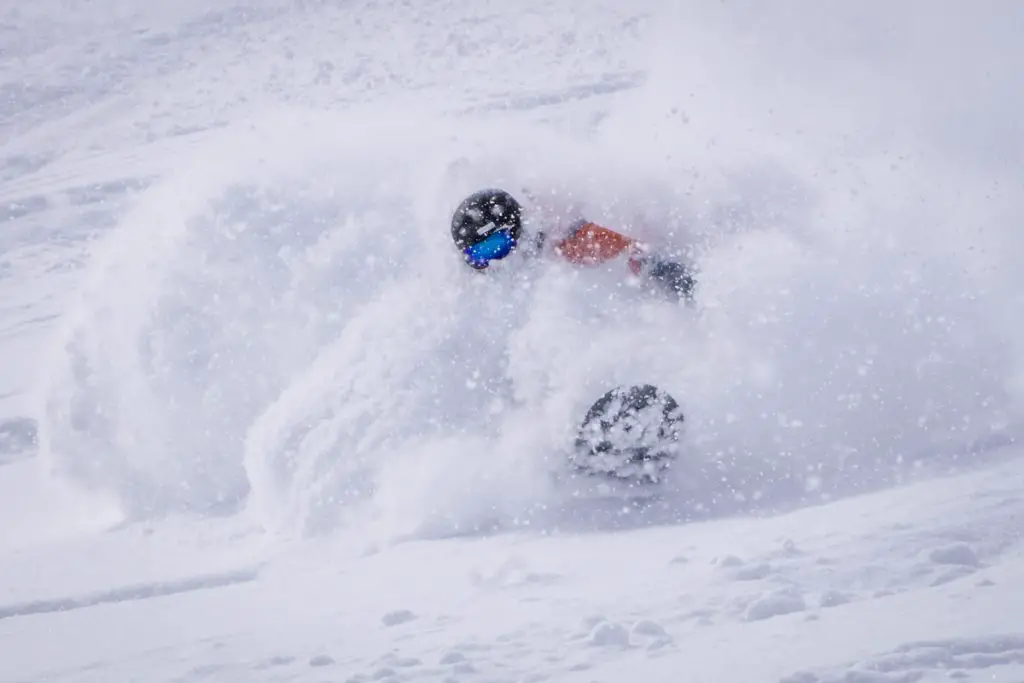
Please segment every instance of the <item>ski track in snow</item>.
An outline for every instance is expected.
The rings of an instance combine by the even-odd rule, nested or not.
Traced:
[[[1016,445],[1024,385],[1019,254],[1019,153],[1024,147],[1013,53],[1019,8],[995,3],[988,18],[951,5],[901,10],[789,10],[597,2],[585,10],[536,1],[414,4],[265,0],[249,3],[39,2],[0,10],[0,371],[0,681],[313,681],[574,682],[639,680],[807,683],[1024,682],[1024,454]],[[576,279],[547,276],[552,297],[522,298],[531,307],[510,351],[520,394],[540,405],[527,429],[510,417],[504,441],[480,439],[461,453],[443,433],[414,459],[387,461],[385,483],[363,517],[333,519],[348,472],[329,457],[338,445],[383,443],[371,457],[407,449],[399,417],[365,427],[360,410],[420,418],[419,399],[459,421],[462,374],[452,385],[435,350],[456,356],[494,339],[467,333],[440,290],[452,282],[440,248],[408,225],[445,215],[457,187],[495,170],[466,162],[496,139],[539,181],[570,171],[591,200],[610,182],[621,182],[623,197],[692,199],[684,217],[712,238],[705,261],[711,304],[695,319],[651,305],[627,322],[652,332],[637,351],[635,329],[608,333],[601,351]],[[579,398],[627,369],[657,370],[644,357],[669,350],[665,375],[694,390],[696,449],[723,467],[693,471],[701,514],[640,515],[539,499],[517,461],[547,447]],[[371,244],[380,261],[407,257],[411,243],[431,266],[397,283],[360,251]],[[494,460],[493,478],[429,464],[483,453]],[[41,438],[82,436],[79,452],[38,454]],[[148,375],[131,364],[130,352],[167,362]],[[204,353],[237,361],[191,375]],[[162,295],[169,309],[141,307],[135,291]],[[295,234],[251,237],[282,219]],[[95,424],[80,425],[82,403],[95,399]],[[166,416],[149,411],[162,391],[171,396]],[[711,336],[664,342],[681,328]],[[420,154],[423,170],[404,166],[403,153]],[[399,238],[383,243],[370,239],[385,226]],[[596,201],[611,216],[645,220]],[[951,58],[953,39],[975,47]],[[790,456],[750,462],[754,451]],[[863,283],[844,270],[869,267]],[[849,449],[836,461],[817,451]]]

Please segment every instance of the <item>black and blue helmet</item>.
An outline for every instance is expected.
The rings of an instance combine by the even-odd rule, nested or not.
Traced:
[[[451,227],[452,238],[458,249],[462,250],[484,241],[494,233],[504,229],[516,242],[520,238],[522,227],[522,208],[517,200],[505,190],[491,188],[480,190],[465,198],[453,213]]]

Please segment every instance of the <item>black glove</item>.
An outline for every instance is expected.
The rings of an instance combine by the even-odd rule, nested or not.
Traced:
[[[665,288],[669,293],[677,298],[692,301],[696,284],[696,280],[690,270],[682,264],[654,257],[645,263],[645,272],[649,278]]]

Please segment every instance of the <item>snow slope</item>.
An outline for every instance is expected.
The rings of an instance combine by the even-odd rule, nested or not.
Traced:
[[[167,7],[44,0],[0,14],[0,205],[6,213],[0,265],[0,417],[0,635],[0,680],[626,680],[639,675],[655,680],[1022,680],[1020,451],[1024,302],[1018,274],[1022,130],[1016,3],[768,7],[760,3],[477,3],[179,2]],[[617,271],[509,261],[483,279],[457,262],[446,233],[452,206],[482,184],[506,185],[528,203],[531,224],[583,214],[681,252],[699,269],[698,306],[677,306],[630,285]],[[552,483],[577,419],[614,382],[654,381],[674,393],[688,412],[687,453],[657,506],[627,513],[614,503],[578,500]]]
[[[5,564],[6,578],[39,574],[37,583],[0,610],[7,676],[12,680],[582,680],[702,680],[831,681],[976,680],[1019,681],[1024,667],[1024,638],[1019,630],[1022,490],[1020,458],[994,469],[772,517],[646,528],[625,533],[579,534],[554,530],[407,543],[373,549],[352,538],[296,545],[269,558],[242,557],[242,544],[205,529],[206,543],[167,527],[148,534],[141,528],[89,541],[90,575],[54,566],[45,553]],[[237,555],[234,567],[210,554],[233,544]],[[182,556],[205,570],[182,579]],[[133,566],[134,582],[122,572],[125,564]]]

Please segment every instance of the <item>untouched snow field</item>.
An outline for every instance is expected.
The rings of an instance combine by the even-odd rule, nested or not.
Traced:
[[[0,10],[0,681],[767,681],[780,683],[986,681],[1024,683],[1024,322],[1023,96],[1020,3],[608,2],[174,2],[40,0]],[[529,227],[582,215],[680,252],[699,272],[696,306],[674,305],[632,285],[617,267],[586,269],[508,259],[483,277],[461,265],[449,242],[449,214],[464,194],[486,185],[503,185],[527,204]],[[577,422],[597,395],[622,382],[654,382],[676,395],[687,413],[686,454],[650,507],[584,497],[554,482]]]

